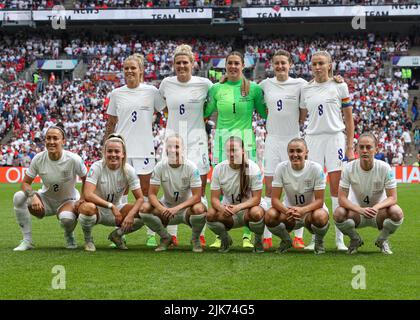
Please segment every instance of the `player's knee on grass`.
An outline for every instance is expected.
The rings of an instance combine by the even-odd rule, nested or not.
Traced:
[[[79,214],[82,214],[87,216],[91,216],[95,215],[97,211],[96,206],[94,203],[90,202],[83,202],[79,207]]]
[[[279,225],[280,221],[279,219],[280,217],[280,213],[274,208],[270,208],[270,209],[266,211],[264,218],[265,219],[265,223],[267,226],[268,227],[274,227],[278,225]]]
[[[348,210],[342,207],[338,207],[334,212],[333,214],[333,218],[335,222],[341,223],[348,219],[347,214],[348,216]]]
[[[247,215],[250,222],[257,222],[264,218],[264,210],[262,207],[258,206],[254,206],[249,210]]]
[[[314,211],[311,215],[311,222],[315,227],[320,228],[325,227],[323,226],[327,225],[329,218],[328,214],[325,210],[321,208]]]

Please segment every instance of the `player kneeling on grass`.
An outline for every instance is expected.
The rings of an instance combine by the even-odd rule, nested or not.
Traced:
[[[34,248],[32,240],[31,214],[36,217],[41,219],[46,216],[57,215],[61,225],[65,232],[66,249],[76,249],[77,247],[73,231],[76,226],[76,217],[77,208],[81,202],[78,190],[75,188],[77,176],[81,177],[83,184],[86,177],[87,170],[82,159],[77,155],[63,149],[65,142],[65,133],[62,125],[58,125],[49,127],[46,133],[46,150],[36,155],[31,162],[29,169],[26,171],[20,191],[14,194],[13,202],[18,224],[19,224],[24,238],[18,247],[14,248],[14,251],[25,251]],[[41,177],[43,185],[41,190],[37,192],[32,189],[31,184],[38,175]]]
[[[84,192],[85,201],[79,208],[79,221],[83,231],[85,239],[85,251],[96,251],[91,231],[95,224],[100,224],[108,226],[118,226],[119,228],[110,233],[108,239],[114,243],[120,249],[128,249],[122,239],[122,235],[133,232],[141,228],[144,224],[138,214],[139,210],[143,203],[143,195],[141,191],[139,178],[137,176],[133,167],[126,163],[126,150],[125,143],[121,135],[111,134],[104,144],[104,158],[94,163],[89,171]],[[131,190],[136,200],[135,204],[121,204],[120,200],[127,188]]]
[[[161,237],[160,244],[154,251],[166,251],[173,241],[165,227],[169,225],[176,225],[182,223],[189,225],[192,229],[192,236],[191,240],[194,252],[201,252],[203,251],[200,241],[200,234],[205,224],[206,206],[201,202],[201,181],[199,172],[195,164],[187,159],[184,155],[184,147],[182,139],[177,133],[166,138],[165,143],[167,158],[162,159],[156,166],[152,174],[151,183],[149,190],[149,203],[145,204],[140,215],[147,226]],[[161,186],[163,190],[163,197],[159,200],[157,196]]]
[[[324,242],[324,237],[328,230],[329,226],[329,221],[328,210],[324,203],[324,194],[326,183],[325,175],[321,165],[313,161],[307,160],[308,152],[306,142],[300,138],[294,138],[288,144],[287,148],[289,160],[279,163],[276,167],[273,181],[272,198],[272,207],[267,212],[265,218],[265,223],[270,231],[281,238],[281,243],[278,252],[283,253],[287,251],[292,245],[292,241],[290,237],[289,232],[305,226],[311,233],[315,234],[315,243],[314,252],[317,254],[325,253]],[[286,197],[283,204],[280,199],[284,188]]]
[[[261,197],[263,185],[261,171],[256,163],[246,158],[243,141],[240,137],[230,136],[226,143],[226,160],[216,165],[212,176],[211,189],[211,198],[212,208],[208,209],[207,220],[207,224],[210,229],[221,238],[221,247],[218,252],[228,252],[233,242],[227,230],[240,227],[247,226],[255,233],[254,251],[260,253],[264,252],[262,240],[262,235],[264,231],[264,216],[265,212],[262,206]],[[220,202],[220,197],[223,193],[223,198]]]
[[[339,194],[339,206],[334,213],[334,219],[337,226],[344,234],[349,236],[351,240],[348,250],[349,254],[356,253],[359,247],[363,245],[363,241],[355,229],[369,226],[377,228],[381,231],[375,243],[381,250],[384,254],[392,254],[388,241],[388,237],[395,232],[402,223],[404,215],[402,210],[397,204],[397,184],[391,167],[385,162],[375,159],[374,156],[377,151],[377,139],[372,133],[364,133],[359,137],[357,149],[358,148],[359,159],[346,164],[341,176]]]

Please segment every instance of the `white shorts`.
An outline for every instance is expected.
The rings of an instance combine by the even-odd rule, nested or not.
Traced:
[[[309,152],[308,155],[309,160],[314,161],[326,167],[327,172],[342,171],[342,166],[343,160],[345,157],[345,145],[346,147],[345,137],[344,133],[340,132],[334,134],[312,135],[307,135],[305,139],[307,143]]]
[[[134,167],[136,175],[147,175],[152,173],[156,163],[155,158],[127,158],[127,163]]]
[[[76,190],[77,193],[75,198],[70,198],[66,200],[59,202],[53,199],[46,197],[44,193],[40,192],[37,192],[44,206],[44,213],[45,211],[44,217],[46,216],[50,216],[58,214],[58,212],[62,206],[68,203],[74,203],[81,198],[78,190]]]
[[[287,143],[294,137],[286,137],[272,136],[268,135],[265,141],[264,160],[264,175],[272,177],[274,175],[276,167],[280,162],[286,161],[288,160]]]
[[[102,208],[104,207],[97,206],[98,212],[98,216],[97,223],[95,224],[99,224],[107,226],[116,226],[115,217],[111,209],[107,208]],[[117,207],[120,211],[126,204],[118,204]]]
[[[197,167],[200,175],[207,175],[210,170],[210,165],[208,153],[208,146],[203,142],[198,142],[197,144],[188,148],[187,155],[187,159],[193,162]]]

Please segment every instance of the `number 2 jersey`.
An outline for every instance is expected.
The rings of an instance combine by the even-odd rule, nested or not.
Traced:
[[[42,189],[39,191],[46,197],[59,203],[63,203],[69,200],[77,200],[79,196],[78,192],[75,188],[77,176],[82,177],[86,176],[87,172],[87,169],[81,157],[64,149],[61,158],[55,161],[50,159],[46,150],[36,155],[31,162],[30,166],[26,172],[26,175],[33,179],[38,175],[42,178]]]
[[[140,182],[138,177],[135,173],[134,168],[128,164],[125,165],[125,175],[121,168],[114,170],[109,169],[105,164],[103,160],[98,160],[91,167],[87,177],[86,182],[96,185],[95,194],[101,198],[116,205],[118,205],[122,196],[123,196],[126,189],[135,190],[140,189]]]
[[[126,144],[128,158],[155,158],[155,151],[153,141],[153,132],[152,128],[154,112],[164,110],[165,103],[156,87],[142,83],[137,88],[131,89],[126,86],[121,87],[113,90],[110,95],[110,99],[107,114],[118,117],[118,122],[115,131],[124,137]]]
[[[151,185],[157,185],[163,187],[164,199],[164,203],[170,207],[173,207],[189,199],[192,195],[191,188],[201,188],[201,180],[199,172],[196,166],[193,162],[186,160],[185,163],[176,168],[170,166],[167,159],[163,159],[158,162],[154,169],[150,182]]]
[[[363,170],[360,165],[360,158],[346,164],[342,172],[339,186],[344,189],[350,189],[349,194],[349,200],[357,204],[361,207],[371,207],[387,198],[386,195],[385,189],[394,189],[398,186],[392,169],[386,162],[374,159],[373,169],[367,171]]]
[[[262,190],[263,186],[262,175],[260,170],[257,164],[251,160],[248,159],[249,167],[246,173],[249,175],[249,191],[246,199],[242,199],[240,195],[240,169],[234,169],[230,167],[228,160],[226,160],[221,163],[217,164],[212,174],[211,190],[221,190],[223,197],[222,204],[234,205],[245,201],[251,197],[251,191],[255,191]]]
[[[272,186],[283,188],[285,196],[284,201],[286,207],[296,206],[300,207],[308,205],[315,200],[314,191],[320,190],[324,190],[326,186],[326,177],[321,165],[313,161],[305,160],[305,165],[303,169],[299,171],[293,169],[290,161],[284,161],[277,165],[274,176]]]

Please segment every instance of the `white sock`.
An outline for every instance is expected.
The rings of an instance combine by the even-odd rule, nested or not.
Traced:
[[[168,233],[172,236],[176,236],[175,237],[177,236],[178,225],[168,225],[167,228]]]
[[[264,199],[267,204],[267,209],[271,208],[272,206],[272,201],[271,197],[269,197],[265,196]]]
[[[210,230],[220,237],[222,239],[224,239],[228,236],[226,228],[224,224],[220,222],[216,221],[217,222],[208,222],[207,220],[207,224]]]
[[[190,218],[189,218],[192,230],[192,239],[195,240],[199,239],[200,235],[202,232],[202,230],[206,224],[205,213],[198,215],[191,215]]]
[[[291,239],[289,233],[288,233],[284,223],[280,223],[280,224],[274,227],[268,227],[268,228],[274,235],[278,236],[281,240],[290,241],[291,241]]]
[[[73,212],[69,211],[63,211],[59,213],[58,217],[60,221],[60,224],[64,230],[65,236],[69,236],[72,235],[77,223],[76,216]]]
[[[206,225],[205,223],[201,232],[200,236],[204,236],[203,237],[205,236]]]
[[[399,228],[403,221],[403,218],[400,220],[396,222],[388,218],[384,220],[383,224],[383,228],[380,233],[379,238],[379,239],[386,240],[387,240],[390,235],[392,234]]]
[[[294,230],[294,236],[299,238],[303,238],[304,228],[305,227],[301,227],[301,228]]]
[[[316,227],[315,225],[311,224],[311,229],[312,229],[314,233],[316,238],[321,239],[323,239],[327,232],[329,228],[329,223],[327,223],[324,227],[320,228]]]
[[[335,222],[336,229],[337,228],[341,230],[343,234],[347,235],[351,238],[349,239],[356,239],[360,238],[360,237],[356,230],[355,225],[355,221],[352,219],[348,219],[341,223]]]
[[[152,230],[158,234],[161,238],[167,239],[171,237],[170,235],[164,227],[160,218],[152,214],[140,213],[140,216],[145,224]]]
[[[263,234],[263,238],[265,239],[269,238],[268,239],[272,238],[272,234],[267,227],[268,226],[265,226]]]
[[[335,226],[336,236],[336,242],[343,242],[343,234],[337,226]],[[332,203],[332,212],[334,213],[337,208],[339,207],[338,198],[339,197],[331,197]]]
[[[93,227],[96,223],[97,219],[97,217],[96,215],[88,216],[83,214],[79,214],[78,220],[81,226],[84,236],[86,242],[90,242],[94,240],[93,239],[91,232]]]
[[[17,223],[19,224],[23,237],[23,239],[29,242],[32,242],[31,216],[27,207],[26,201],[27,199],[23,191],[18,191],[20,192],[15,193],[13,198],[14,210],[16,215]]]

